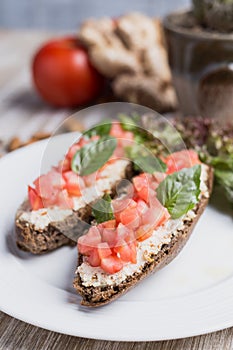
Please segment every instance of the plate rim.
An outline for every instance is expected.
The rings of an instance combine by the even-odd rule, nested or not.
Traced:
[[[198,331],[189,332],[177,333],[177,336],[163,336],[154,338],[153,335],[148,339],[148,334],[145,338],[142,334],[136,334],[134,338],[128,338],[124,336],[119,336],[115,337],[110,334],[101,334],[93,336],[89,333],[82,332],[76,332],[70,331],[66,328],[65,330],[55,326],[47,326],[41,322],[37,322],[32,318],[25,316],[19,312],[15,312],[9,307],[5,307],[2,303],[2,297],[0,303],[0,309],[5,313],[20,320],[31,324],[38,327],[52,331],[58,332],[63,334],[67,334],[86,338],[103,340],[124,341],[133,341],[137,342],[142,341],[147,341],[166,340],[183,338],[190,337],[217,331],[223,329],[233,326],[233,317],[230,321],[226,321],[225,324],[216,322],[216,326],[204,329],[201,333],[199,329]],[[45,139],[34,143],[25,147],[12,152],[4,156],[0,161],[0,169],[3,163],[8,161],[12,158],[17,157],[21,157],[26,153],[33,153],[34,148],[39,150],[39,152],[43,152],[49,139]],[[58,137],[70,137],[70,135],[75,133],[67,133],[65,134],[55,136]],[[217,285],[216,288],[219,288],[220,284],[222,286],[229,282],[228,279],[226,281],[222,281],[222,283]],[[126,301],[121,302],[115,301],[115,305],[119,305],[125,303]],[[232,287],[233,285],[232,280],[231,276],[229,279]],[[67,291],[61,291],[67,294]],[[215,290],[215,287],[210,288]],[[198,294],[203,294],[201,292],[197,293]],[[132,303],[138,303],[133,301]],[[2,254],[0,250],[0,255]],[[1,274],[1,267],[0,272]]]

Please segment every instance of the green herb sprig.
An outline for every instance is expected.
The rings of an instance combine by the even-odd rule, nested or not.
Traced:
[[[176,219],[187,213],[190,210],[197,204],[199,200],[200,190],[200,185],[201,165],[196,165],[191,168],[185,168],[179,171],[167,176],[160,184],[157,189],[157,197],[161,203],[167,208],[170,214],[172,219]]]
[[[92,214],[98,224],[104,222],[114,219],[113,209],[112,208],[111,201],[112,201],[110,196],[109,194],[105,194],[104,196],[95,203],[93,205],[92,210]]]
[[[103,166],[109,159],[112,155],[117,146],[117,142],[116,138],[109,136],[104,136],[99,139],[91,142],[79,149],[75,154],[72,160],[71,167],[74,172],[82,176],[92,174]]]

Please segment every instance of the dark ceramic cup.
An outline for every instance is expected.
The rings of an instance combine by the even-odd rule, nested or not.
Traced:
[[[208,117],[217,118],[224,121],[229,120],[233,120],[233,34],[225,34],[209,31],[196,26],[191,12],[181,12],[168,15],[164,20],[164,25],[165,33],[168,45],[169,56],[169,60],[181,110],[184,115],[202,115]]]

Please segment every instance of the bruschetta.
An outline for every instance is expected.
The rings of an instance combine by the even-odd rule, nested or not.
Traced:
[[[119,123],[108,123],[100,130],[96,127],[90,130],[80,138],[76,143],[71,146],[63,160],[58,165],[53,167],[48,173],[40,176],[34,181],[32,186],[28,185],[28,196],[19,208],[16,214],[15,224],[16,228],[16,242],[19,248],[34,254],[41,254],[55,249],[64,245],[76,246],[77,239],[87,229],[92,218],[91,213],[91,209],[92,203],[106,194],[114,195],[117,183],[122,179],[128,178],[132,177],[132,165],[130,160],[122,158],[124,144],[133,141],[133,133],[123,130]],[[76,169],[84,153],[85,155],[81,173]]]
[[[132,178],[133,195],[109,201],[108,210],[111,214],[108,221],[102,222],[99,217],[99,224],[89,229],[87,233],[78,239],[78,264],[74,280],[74,287],[82,297],[82,304],[86,306],[95,307],[109,303],[120,296],[139,283],[143,278],[163,267],[173,260],[188,240],[195,225],[207,204],[212,189],[213,177],[212,167],[201,164],[195,151],[191,150],[184,150],[170,155],[163,160],[167,166],[166,173],[142,173]]]

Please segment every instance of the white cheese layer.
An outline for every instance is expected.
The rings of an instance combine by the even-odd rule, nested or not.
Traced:
[[[83,189],[81,197],[74,197],[74,210],[76,211],[84,207],[88,204],[97,199],[103,196],[106,192],[110,191],[116,182],[120,180],[124,177],[126,167],[130,162],[124,159],[120,159],[106,167],[101,173],[101,178],[96,181],[94,185]],[[49,208],[45,208],[34,211],[26,211],[22,213],[18,219],[19,221],[28,223],[34,225],[36,230],[42,230],[46,228],[49,224],[51,222],[64,220],[67,216],[71,215],[73,211],[70,209],[62,209],[56,206]]]
[[[76,273],[80,275],[83,285],[87,287],[92,286],[97,287],[107,285],[118,285],[128,277],[133,275],[135,273],[140,273],[147,261],[150,261],[152,254],[156,254],[160,251],[163,244],[169,244],[173,236],[176,236],[180,230],[183,230],[185,226],[184,221],[191,221],[196,215],[194,211],[190,210],[187,214],[176,220],[170,219],[162,226],[157,228],[149,238],[143,241],[138,243],[137,252],[137,263],[135,264],[129,263],[124,266],[122,270],[114,274],[109,274],[105,272],[99,267],[92,267],[85,261],[77,268]],[[202,196],[208,197],[209,195],[208,189],[206,184],[208,175],[206,166],[202,164],[201,181],[200,187]]]
[[[65,219],[67,216],[71,215],[73,211],[70,209],[62,209],[58,207],[54,207],[52,208],[44,208],[34,211],[30,211],[22,213],[22,214],[19,218],[20,221],[24,221],[28,223],[33,224],[36,229],[38,230],[42,230],[46,227],[47,227],[50,222],[60,221]]]
[[[204,164],[201,164],[201,167],[200,188],[201,193],[200,196],[205,196],[203,197],[209,198],[209,192],[207,184],[208,180],[208,166]]]

